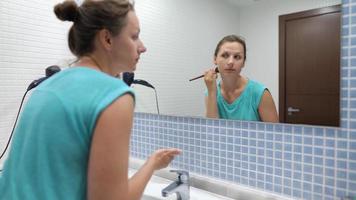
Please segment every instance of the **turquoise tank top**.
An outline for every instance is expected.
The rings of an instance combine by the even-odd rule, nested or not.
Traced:
[[[22,112],[19,122],[15,130],[10,152],[4,165],[4,169],[0,181],[0,199],[13,200],[85,200],[87,192],[87,168],[92,136],[98,118],[101,112],[120,96],[127,93],[134,96],[134,92],[121,80],[95,70],[83,67],[73,67],[55,74],[36,88],[33,92]]]
[[[225,100],[221,93],[221,87],[219,81],[217,88],[217,104],[220,118],[225,119],[243,120],[250,121],[261,121],[260,116],[258,110],[259,105],[264,92],[267,88],[260,83],[249,79],[247,84],[241,95],[230,104]]]

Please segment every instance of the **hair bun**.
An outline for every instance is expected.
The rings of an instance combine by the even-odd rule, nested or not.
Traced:
[[[62,3],[57,4],[54,8],[54,13],[56,14],[57,18],[63,21],[70,21],[74,22],[77,20],[79,11],[78,10],[79,8],[75,1],[71,0],[67,0]]]

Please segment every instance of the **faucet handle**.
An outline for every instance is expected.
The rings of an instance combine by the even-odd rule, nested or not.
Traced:
[[[186,183],[189,181],[189,172],[185,170],[170,170],[170,172],[175,172],[179,175],[178,176],[179,181]]]

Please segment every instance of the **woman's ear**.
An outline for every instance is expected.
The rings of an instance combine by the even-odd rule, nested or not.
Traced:
[[[98,35],[99,37],[99,41],[104,48],[105,49],[110,51],[112,48],[112,46],[113,42],[111,33],[106,29],[101,29],[103,30],[100,30]]]
[[[214,65],[217,65],[216,57],[215,55],[213,61]]]
[[[242,68],[246,67],[245,66],[246,59],[245,57],[243,63]]]

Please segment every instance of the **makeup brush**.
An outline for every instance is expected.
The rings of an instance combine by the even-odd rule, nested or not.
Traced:
[[[200,75],[200,76],[190,79],[189,81],[193,81],[198,79],[204,77],[204,75]],[[214,71],[217,73],[219,73],[218,67],[216,67]]]

